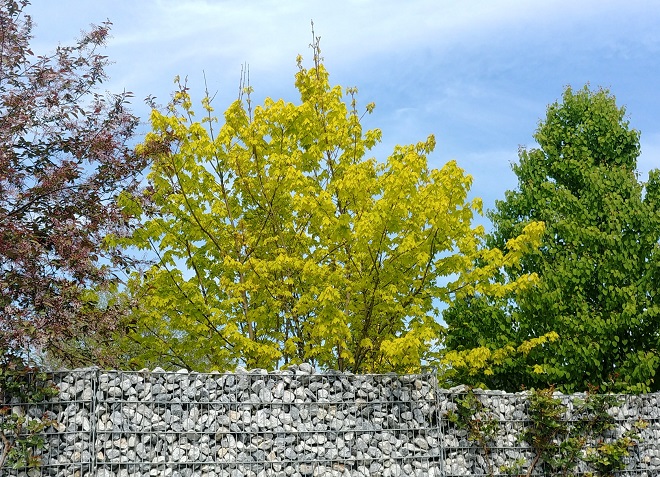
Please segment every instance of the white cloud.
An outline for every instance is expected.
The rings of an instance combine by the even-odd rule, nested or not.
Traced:
[[[431,158],[437,165],[453,158],[475,177],[473,191],[486,199],[500,197],[512,183],[509,162],[516,157],[518,143],[533,145],[532,135],[548,104],[558,99],[565,84],[579,87],[586,83],[608,86],[628,109],[634,126],[642,129],[643,153],[639,168],[646,172],[659,161],[660,137],[650,133],[659,130],[660,93],[655,86],[660,72],[660,11],[653,2],[633,0],[624,3],[612,0],[552,0],[541,2],[522,2],[518,0],[442,0],[347,0],[332,2],[325,0],[290,1],[274,0],[143,0],[122,3],[115,0],[34,0],[30,10],[40,26],[36,33],[44,45],[76,36],[81,28],[109,17],[114,23],[113,36],[107,53],[114,62],[109,90],[131,89],[139,99],[151,93],[166,101],[175,75],[189,75],[194,91],[201,94],[203,69],[213,90],[220,90],[216,105],[220,113],[236,95],[241,64],[249,63],[257,97],[270,96],[296,100],[292,79],[298,52],[308,58],[312,18],[333,81],[360,88],[360,102],[376,101],[376,112],[367,119],[368,127],[382,127],[385,141],[378,153],[388,154],[394,144],[416,142],[433,132],[438,138],[438,149]]]

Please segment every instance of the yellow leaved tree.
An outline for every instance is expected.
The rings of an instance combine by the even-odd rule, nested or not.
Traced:
[[[358,372],[413,371],[433,359],[442,337],[438,306],[460,292],[507,293],[533,283],[533,276],[523,276],[507,284],[492,284],[492,273],[511,263],[540,237],[543,224],[532,224],[504,251],[482,249],[483,228],[472,226],[473,213],[481,211],[480,200],[467,200],[471,179],[453,160],[437,170],[428,167],[427,156],[435,147],[433,135],[415,145],[398,146],[384,162],[366,156],[381,139],[381,130],[363,130],[360,118],[374,109],[371,103],[361,113],[356,102],[356,89],[331,86],[315,40],[313,66],[307,70],[299,57],[295,83],[300,95],[300,104],[269,100],[253,109],[248,90],[226,110],[222,124],[215,118],[209,97],[203,100],[204,118],[197,120],[186,87],[180,86],[166,112],[152,111],[151,130],[138,150],[153,161],[143,195],[122,197],[127,211],[144,216],[144,226],[121,244],[154,251],[158,259],[150,269],[133,277],[128,289],[142,305],[133,315],[122,345],[131,352],[134,365],[184,366],[194,370],[229,369],[236,365],[270,368],[309,361],[321,367]]]

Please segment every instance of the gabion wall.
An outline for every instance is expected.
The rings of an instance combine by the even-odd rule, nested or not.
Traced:
[[[305,477],[310,476],[365,477],[505,475],[505,467],[524,457],[530,463],[535,455],[519,437],[527,423],[527,395],[492,391],[475,393],[497,425],[495,437],[486,451],[469,439],[468,432],[448,419],[448,412],[456,409],[458,400],[465,396],[466,388],[438,389],[435,374],[407,375],[358,375],[334,373],[317,374],[311,366],[305,364],[284,371],[238,370],[232,374],[152,371],[128,372],[87,369],[53,374],[52,378],[61,392],[49,403],[21,407],[32,417],[51,416],[58,423],[46,430],[48,446],[42,453],[42,467],[29,470],[1,469],[0,474],[25,477],[46,476],[75,477],[139,477],[154,476],[177,477]],[[620,396],[622,404],[611,411],[619,427],[608,437],[617,438],[639,418],[648,422],[621,475],[660,476],[660,408],[657,394],[646,395]],[[541,464],[536,466],[534,475],[546,475]],[[572,402],[572,396],[559,396],[567,403]],[[16,411],[20,403],[11,403]]]

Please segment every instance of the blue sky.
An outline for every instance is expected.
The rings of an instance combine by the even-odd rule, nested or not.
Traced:
[[[375,153],[383,160],[395,144],[415,143],[434,133],[439,144],[429,160],[434,167],[454,158],[474,179],[472,194],[482,197],[488,209],[517,183],[509,165],[517,160],[518,145],[534,146],[532,136],[549,103],[559,99],[565,86],[582,87],[585,83],[608,88],[627,109],[632,126],[642,131],[642,154],[639,165],[642,181],[660,162],[660,5],[650,1],[625,1],[401,0],[298,0],[33,0],[28,10],[36,24],[34,49],[41,53],[70,42],[91,24],[109,19],[114,25],[106,53],[114,62],[106,88],[114,93],[125,89],[135,94],[134,111],[146,121],[141,130],[146,133],[148,110],[141,99],[152,94],[165,104],[173,88],[174,75],[187,76],[193,93],[202,94],[204,72],[211,90],[218,92],[214,104],[219,114],[236,98],[242,63],[249,64],[255,101],[269,97],[298,101],[293,84],[297,54],[310,59],[311,19],[321,40],[322,52],[333,83],[358,87],[360,103],[376,102],[376,110],[365,122],[366,127],[383,129],[383,143]]]

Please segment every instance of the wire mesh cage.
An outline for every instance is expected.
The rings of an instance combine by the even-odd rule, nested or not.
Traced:
[[[524,438],[530,425],[529,394],[472,390],[462,387],[449,390],[439,389],[434,371],[412,375],[381,374],[317,373],[310,367],[303,365],[282,371],[242,370],[232,373],[207,373],[151,371],[129,372],[88,369],[49,374],[48,378],[60,389],[56,396],[43,403],[8,402],[8,407],[35,420],[49,418],[53,421],[43,432],[45,446],[33,450],[41,464],[32,468],[18,466],[1,469],[2,475],[27,477],[40,476],[82,477],[89,476],[124,477],[152,476],[193,477],[420,476],[470,476],[526,474],[533,462],[532,475],[553,475],[554,468],[536,458],[534,449]],[[601,444],[615,441],[638,420],[645,422],[618,475],[660,476],[660,427],[658,395],[617,396],[617,405],[608,410],[615,424],[609,435],[599,436]],[[569,424],[578,420],[571,414],[576,396],[557,395],[565,409],[561,419]],[[594,471],[583,463],[573,469],[577,475]]]

